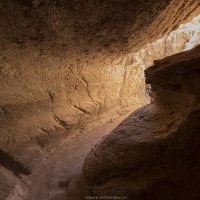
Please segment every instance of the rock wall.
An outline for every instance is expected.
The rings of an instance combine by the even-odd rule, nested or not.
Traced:
[[[135,63],[131,56],[126,58],[128,54],[140,50],[144,45],[157,39],[175,29],[180,23],[188,21],[198,13],[200,8],[199,1],[190,0],[186,2],[178,2],[174,0],[136,1],[128,0],[108,1],[88,0],[84,1],[76,0],[68,2],[64,0],[59,1],[39,0],[9,0],[0,2],[0,123],[0,148],[2,152],[0,162],[3,166],[17,174],[25,174],[36,169],[42,158],[54,151],[55,147],[61,145],[69,135],[75,132],[83,132],[92,128],[98,124],[104,123],[115,118],[133,108],[139,107],[145,104],[144,89],[143,68]],[[16,169],[11,168],[13,162]]]
[[[38,143],[40,147],[44,148],[52,136],[54,140],[60,137],[56,130],[62,134],[72,127],[94,121],[100,121],[104,122],[128,110],[133,106],[142,106],[145,102],[142,91],[144,87],[141,66],[135,66],[135,60],[129,57],[122,61],[122,57],[129,52],[141,48],[147,41],[152,41],[157,37],[167,33],[182,21],[188,20],[198,12],[199,6],[198,1],[189,1],[185,3],[178,3],[174,1],[151,1],[143,2],[121,1],[117,2],[109,1],[105,2],[95,1],[73,1],[69,3],[62,1],[58,2],[42,1],[9,0],[0,3],[1,11],[1,50],[0,64],[1,96],[0,100],[1,114],[1,148],[11,152],[20,147],[23,149],[31,143]],[[161,28],[155,29],[158,23],[165,30],[162,34],[157,32]],[[163,17],[173,8],[174,12],[169,18]],[[171,20],[172,15],[177,21]],[[182,15],[176,14],[181,11]],[[42,151],[37,149],[37,153]]]
[[[200,93],[199,89],[200,79],[200,67],[199,63],[200,59],[200,45],[192,50],[171,56],[157,62],[145,71],[146,75],[146,82],[152,85],[152,89],[153,103],[143,107],[134,112],[109,135],[102,140],[88,155],[85,161],[84,170],[85,179],[90,190],[88,190],[88,196],[95,196],[116,195],[116,191],[110,190],[108,188],[121,188],[121,196],[126,196],[130,199],[165,199],[196,199],[200,197],[198,183],[200,178],[199,157],[199,139],[200,101]]]
[[[135,53],[129,55],[129,60],[133,59],[136,66],[141,66],[141,68],[145,69],[154,64],[154,60],[159,60],[165,58],[165,57],[173,55],[180,52],[189,50],[199,45],[200,43],[200,15],[198,15],[189,22],[185,24],[181,24],[178,28],[177,30],[173,31],[167,35],[152,42],[143,47],[142,49]]]

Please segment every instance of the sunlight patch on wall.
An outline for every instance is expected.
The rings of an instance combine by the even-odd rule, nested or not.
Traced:
[[[193,18],[190,22],[185,24],[181,24],[178,29],[172,32],[166,36],[162,38],[161,38],[154,42],[145,46],[143,49],[133,54],[133,58],[134,57],[136,61],[135,65],[139,65],[144,69],[145,69],[150,66],[153,65],[154,60],[159,60],[171,55],[185,51],[189,50],[200,44],[200,15],[196,16],[198,17]]]

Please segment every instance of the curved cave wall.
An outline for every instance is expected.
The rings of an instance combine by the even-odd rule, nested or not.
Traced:
[[[185,2],[178,2],[174,0],[137,1],[129,0],[118,1],[78,0],[69,1],[63,0],[59,1],[39,0],[9,0],[0,2],[0,126],[0,159],[2,165],[17,174],[29,174],[36,169],[43,157],[65,141],[68,136],[78,132],[91,129],[97,125],[118,117],[118,116],[147,103],[144,97],[144,88],[143,65],[135,65],[136,61],[131,54],[137,52],[147,44],[169,33],[177,28],[179,24],[191,20],[200,10],[199,1],[189,0]],[[11,181],[8,189],[1,196],[3,200],[15,184]],[[4,186],[8,182],[6,177],[2,175]]]
[[[200,78],[200,68],[199,64],[200,58],[200,45],[192,50],[171,56],[157,62],[145,71],[146,77],[146,82],[152,86],[152,93],[153,103],[145,106],[134,112],[126,119],[114,130],[93,148],[85,160],[83,171],[86,182],[82,186],[87,192],[86,196],[116,196],[140,200],[147,199],[151,200],[156,199],[183,199],[192,200],[200,198],[199,189],[200,172],[199,167],[199,132],[200,126],[199,122],[200,118],[200,92],[199,88]],[[71,197],[71,191],[68,191],[68,197]],[[109,189],[114,187],[116,190]]]

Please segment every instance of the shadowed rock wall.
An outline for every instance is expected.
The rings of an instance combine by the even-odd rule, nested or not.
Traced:
[[[199,157],[199,134],[200,127],[199,123],[200,117],[200,92],[199,88],[200,80],[200,68],[199,64],[200,58],[200,46],[190,51],[177,54],[159,61],[156,61],[154,65],[146,70],[146,82],[152,86],[152,93],[153,103],[139,109],[133,113],[107,137],[106,137],[90,152],[85,161],[84,170],[84,174],[89,187],[96,190],[96,195],[108,195],[106,192],[108,188],[123,188],[123,194],[132,199],[188,199],[192,200],[200,197],[198,183],[200,178]],[[112,190],[109,195],[117,195]],[[89,192],[88,196],[93,195]]]

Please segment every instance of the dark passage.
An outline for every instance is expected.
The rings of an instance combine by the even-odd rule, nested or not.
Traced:
[[[32,173],[19,162],[17,161],[7,153],[5,152],[1,149],[0,150],[0,164],[4,166],[6,168],[12,171],[15,175],[19,177],[20,174],[29,175]]]

